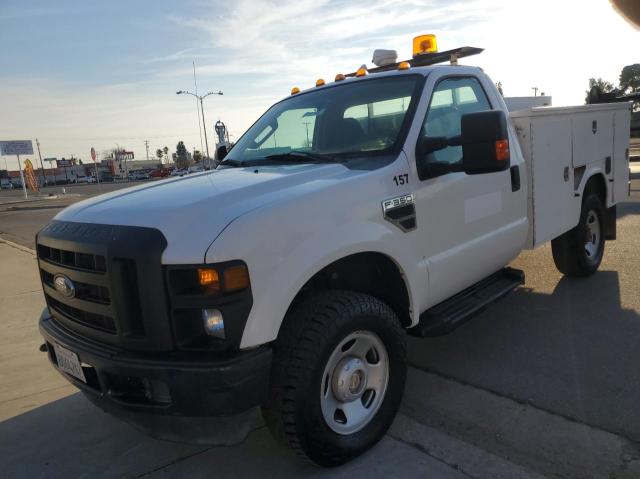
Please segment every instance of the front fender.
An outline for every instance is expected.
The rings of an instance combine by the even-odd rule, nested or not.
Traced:
[[[404,233],[382,218],[380,203],[369,198],[346,208],[333,205],[319,207],[318,198],[312,195],[287,203],[253,211],[233,221],[217,239],[207,253],[206,263],[213,263],[234,259],[243,259],[248,265],[254,302],[241,342],[241,349],[256,346],[276,339],[282,321],[291,303],[306,282],[321,269],[337,260],[356,253],[377,252],[388,256],[398,267],[405,281],[410,300],[412,324],[417,320],[415,312],[420,310],[418,290],[420,285],[426,286],[426,261],[416,261],[414,242],[417,236],[416,232]]]

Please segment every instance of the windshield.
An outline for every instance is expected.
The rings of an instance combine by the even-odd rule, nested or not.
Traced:
[[[417,75],[398,76],[346,82],[335,87],[322,89],[291,97],[273,106],[247,131],[233,148],[224,163],[245,165],[249,162],[276,160],[284,160],[308,162],[339,157],[357,156],[374,153],[391,152],[402,139],[403,128],[410,120],[408,113],[417,99],[421,76]]]

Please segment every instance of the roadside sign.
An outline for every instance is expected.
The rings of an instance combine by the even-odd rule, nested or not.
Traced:
[[[32,162],[28,158],[24,162],[24,176],[25,180],[29,187],[33,191],[38,191],[39,187],[38,183],[35,177],[34,170]]]
[[[62,159],[64,160],[56,160],[57,166],[58,168],[63,167],[68,167],[72,166],[72,162],[70,160],[66,160]]]
[[[134,158],[134,153],[131,151],[120,151],[122,152],[117,152],[115,155],[116,160],[120,161],[125,160],[133,160]]]
[[[96,160],[96,152],[94,148],[95,147],[91,147],[90,153],[91,155],[92,160],[95,162]]]
[[[34,155],[33,149],[32,140],[24,140],[22,141],[0,141],[0,155]]]

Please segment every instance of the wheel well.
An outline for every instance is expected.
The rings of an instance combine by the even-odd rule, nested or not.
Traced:
[[[607,190],[605,180],[603,175],[599,173],[596,173],[588,179],[584,189],[583,197],[586,197],[587,193],[594,192],[598,194],[604,206],[606,204]]]
[[[297,295],[294,302],[314,291],[326,289],[342,289],[356,291],[377,297],[393,309],[403,326],[408,327],[411,323],[409,294],[403,277],[397,265],[387,256],[380,253],[368,252],[351,255],[336,261],[325,267],[310,278]]]

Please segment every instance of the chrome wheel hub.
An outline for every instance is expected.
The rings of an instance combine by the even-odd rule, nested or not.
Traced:
[[[333,351],[327,363],[322,378],[320,396],[322,413],[327,424],[334,432],[345,435],[354,433],[366,426],[376,414],[384,398],[389,378],[389,358],[384,344],[376,334],[366,331],[357,331],[344,338]]]
[[[334,397],[342,402],[348,402],[358,399],[362,394],[367,384],[367,371],[365,363],[360,359],[356,357],[344,357],[337,366],[333,374],[332,386]]]
[[[589,259],[593,259],[597,255],[601,238],[601,234],[599,220],[597,215],[592,209],[587,213],[586,222],[586,234],[584,247],[586,255]]]

